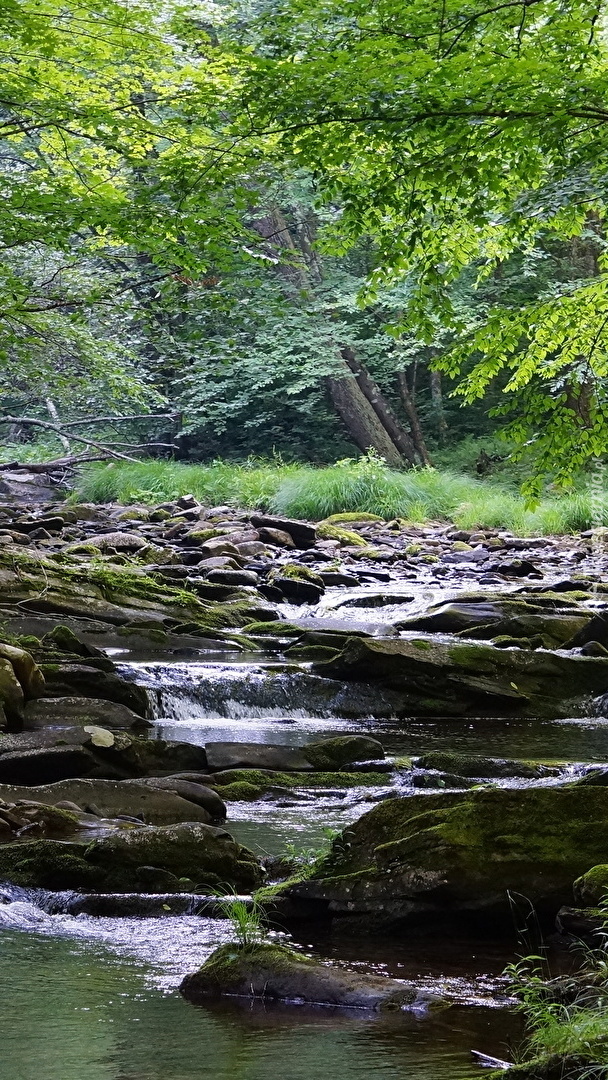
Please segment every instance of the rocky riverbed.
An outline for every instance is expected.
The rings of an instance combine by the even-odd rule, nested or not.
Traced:
[[[376,955],[390,954],[396,935],[513,939],[513,895],[523,896],[556,941],[597,929],[608,836],[608,589],[603,535],[521,539],[496,530],[470,532],[343,514],[316,525],[221,507],[201,507],[189,496],[154,507],[92,506],[15,497],[15,482],[0,510],[0,880],[6,882],[4,917],[16,903],[44,902],[45,909],[91,917],[192,917],[217,891],[266,891],[271,923],[290,933],[296,949],[319,933],[326,942],[376,937]],[[437,970],[434,988],[408,975],[408,1002],[455,1002]],[[332,951],[317,945],[317,955],[326,965]],[[351,970],[357,970],[356,951],[348,947]]]

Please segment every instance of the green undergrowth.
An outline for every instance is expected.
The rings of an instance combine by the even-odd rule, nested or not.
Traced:
[[[78,480],[73,498],[87,502],[154,505],[190,493],[206,506],[226,504],[321,522],[335,514],[372,514],[384,520],[399,518],[409,523],[451,522],[463,529],[490,528],[508,529],[520,535],[567,534],[600,524],[608,525],[608,496],[593,500],[584,486],[568,494],[547,494],[532,510],[510,482],[493,479],[483,480],[449,470],[417,469],[400,472],[387,468],[380,460],[367,456],[358,461],[351,460],[324,467],[253,463],[237,464],[221,462],[194,465],[167,461],[147,461],[90,466]]]

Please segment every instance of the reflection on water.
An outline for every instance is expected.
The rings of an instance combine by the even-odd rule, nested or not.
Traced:
[[[477,1072],[471,1065],[470,1048],[504,1054],[506,1041],[517,1038],[518,1021],[509,1014],[488,1009],[455,1007],[421,1018],[405,1012],[385,1018],[364,1016],[332,1010],[259,1006],[251,1009],[233,1005],[198,1008],[186,1004],[175,992],[163,995],[150,987],[146,962],[113,955],[101,946],[68,939],[6,931],[0,935],[0,1046],[0,1080],[226,1080],[310,1080],[317,1077],[347,1080],[458,1080]],[[165,921],[156,919],[158,936],[164,935]]]

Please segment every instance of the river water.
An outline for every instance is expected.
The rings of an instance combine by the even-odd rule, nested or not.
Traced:
[[[292,944],[325,959],[439,988],[452,1004],[435,1011],[377,1016],[326,1008],[186,1004],[176,991],[183,975],[193,970],[232,933],[227,921],[202,914],[148,918],[105,918],[57,913],[43,898],[15,890],[0,891],[0,1027],[0,1080],[244,1080],[462,1080],[483,1075],[472,1059],[471,1050],[509,1059],[521,1035],[519,1017],[509,1010],[502,970],[514,957],[515,941],[421,938],[411,932],[405,940],[304,938]],[[186,662],[125,658],[125,668],[148,688],[154,705],[158,737],[198,743],[221,740],[302,745],[313,739],[355,731],[380,738],[388,754],[403,759],[435,749],[553,761],[568,771],[606,759],[606,719],[555,721],[439,718],[419,721],[391,715],[390,699],[370,692],[353,705],[338,687],[329,697],[305,666],[226,653]],[[228,826],[236,838],[261,854],[311,850],[326,842],[328,831],[341,828],[395,789],[413,790],[413,770],[405,764],[394,782],[389,775],[383,787],[294,792],[270,802],[230,803]],[[363,609],[354,604],[348,616],[360,621],[390,622],[397,607]],[[331,596],[317,615],[328,618],[336,613]]]

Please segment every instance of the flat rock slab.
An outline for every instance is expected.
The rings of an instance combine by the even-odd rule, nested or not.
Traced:
[[[66,727],[94,725],[114,729],[124,729],[149,727],[153,725],[126,705],[101,699],[76,696],[44,698],[29,702],[25,705],[25,728],[30,731],[52,727]]]
[[[210,742],[205,744],[208,768],[213,772],[239,768],[249,768],[282,771],[311,771],[313,767],[303,751],[298,749],[282,745],[241,743],[237,742]]]
[[[86,811],[90,806],[103,817],[114,817],[122,815],[133,817],[143,816],[145,822],[156,825],[165,825],[180,822],[198,822],[209,823],[211,815],[204,809],[168,790],[157,789],[135,781],[90,780],[86,779],[67,779],[55,783],[37,786],[23,786],[0,784],[0,799],[10,803],[23,799],[28,799],[51,805],[65,801],[72,802]]]

